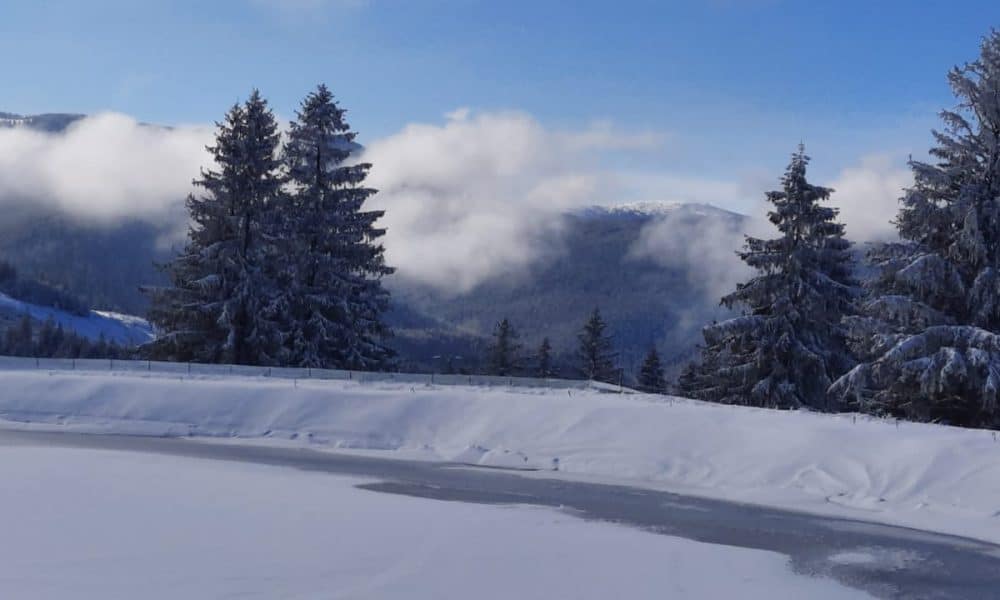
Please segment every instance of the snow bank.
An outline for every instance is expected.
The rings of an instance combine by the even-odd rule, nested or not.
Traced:
[[[59,309],[22,302],[0,292],[0,311],[4,311],[16,316],[26,314],[38,321],[44,321],[51,318],[66,329],[71,330],[82,336],[95,341],[103,334],[106,340],[129,346],[139,345],[153,339],[152,327],[146,320],[135,316],[105,311],[92,311],[86,316],[76,315]]]
[[[241,377],[44,372],[0,371],[0,416],[8,426],[62,428],[78,431],[223,437],[266,443],[308,443],[333,449],[380,452],[384,456],[468,462],[473,464],[541,469],[544,475],[607,480],[701,495],[897,524],[1000,542],[1000,443],[993,432],[878,420],[854,415],[825,415],[723,406],[687,400],[575,390],[548,390],[281,380]]]

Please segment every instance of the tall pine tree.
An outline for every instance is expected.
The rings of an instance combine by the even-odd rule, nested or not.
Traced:
[[[948,80],[959,103],[955,109],[941,112],[944,130],[933,132],[937,143],[930,151],[934,163],[910,161],[915,184],[904,192],[896,223],[902,243],[884,245],[870,254],[878,272],[870,283],[863,316],[850,321],[855,349],[863,362],[835,383],[831,391],[844,401],[865,410],[923,420],[941,420],[955,424],[1000,426],[1000,263],[1000,31],[994,31],[982,41],[979,59],[949,72]]]
[[[831,382],[852,367],[841,320],[853,311],[858,290],[851,274],[852,265],[843,225],[836,222],[837,210],[824,205],[832,190],[810,184],[805,177],[809,160],[800,145],[782,179],[783,189],[766,194],[773,208],[768,217],[782,235],[770,240],[748,237],[739,257],[757,271],[757,275],[721,300],[726,307],[742,309],[743,315],[703,328],[702,364],[690,366],[679,382],[684,393],[697,398],[726,403],[785,408],[798,407],[828,408],[826,393]]]
[[[640,369],[638,377],[639,389],[645,392],[663,394],[667,389],[667,385],[662,364],[658,353],[655,347],[651,347]]]
[[[172,283],[169,287],[145,289],[151,298],[150,320],[159,330],[159,338],[148,347],[150,355],[164,359],[247,364],[268,364],[278,361],[282,336],[277,324],[281,308],[274,303],[277,294],[270,269],[276,249],[268,231],[281,202],[281,180],[277,155],[279,135],[275,118],[256,89],[245,104],[233,106],[218,127],[215,144],[208,148],[216,167],[204,170],[195,184],[204,192],[188,196],[187,205],[192,223],[185,250],[165,267]]]
[[[536,355],[536,362],[535,375],[540,378],[549,378],[555,376],[555,371],[553,367],[551,354],[552,348],[549,338],[545,337],[538,348]]]
[[[363,185],[371,164],[350,162],[351,154],[360,148],[354,143],[355,135],[345,120],[345,110],[339,107],[327,87],[322,84],[305,98],[291,127],[283,156],[292,190],[287,218],[286,260],[291,279],[284,295],[289,311],[289,350],[291,363],[301,366],[330,367],[372,370],[385,367],[391,354],[383,340],[390,333],[381,317],[388,306],[389,294],[381,285],[381,278],[394,270],[385,264],[383,246],[377,241],[386,231],[374,225],[384,211],[363,210],[364,203],[376,191]]]
[[[518,365],[520,348],[518,341],[518,335],[508,319],[504,318],[496,324],[493,334],[493,340],[489,348],[489,355],[488,360],[490,375],[508,376],[513,374]]]
[[[620,378],[619,370],[616,365],[617,355],[614,351],[613,340],[607,332],[607,325],[603,319],[598,308],[595,308],[578,335],[579,344],[578,357],[582,374],[589,380],[617,383]]]

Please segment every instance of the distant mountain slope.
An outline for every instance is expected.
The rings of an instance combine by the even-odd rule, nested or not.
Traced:
[[[394,308],[388,318],[398,333],[392,344],[410,361],[410,369],[443,369],[451,361],[454,368],[476,369],[495,321],[509,317],[521,333],[526,352],[531,352],[544,336],[549,336],[565,363],[571,362],[578,330],[589,310],[600,307],[615,334],[624,366],[632,372],[649,346],[657,343],[669,364],[678,364],[689,357],[704,323],[725,313],[690,284],[693,274],[682,268],[667,268],[648,258],[634,258],[630,251],[644,228],[666,213],[681,215],[689,228],[707,227],[710,219],[722,219],[738,229],[742,216],[703,205],[663,205],[642,207],[588,208],[565,216],[564,234],[555,252],[515,278],[495,278],[462,295],[455,296],[393,276],[386,281],[393,294]],[[0,257],[10,260],[24,273],[66,289],[91,306],[123,313],[144,314],[148,303],[138,289],[140,285],[165,281],[153,264],[171,257],[171,249],[157,242],[164,232],[150,224],[138,221],[108,226],[86,226],[52,215],[0,223]]]
[[[156,268],[154,263],[166,261],[172,254],[171,248],[159,242],[166,230],[142,221],[132,221],[110,225],[82,224],[61,216],[47,214],[43,215],[24,215],[19,218],[0,221],[0,258],[12,262],[21,272],[70,291],[90,306],[124,313],[145,314],[147,300],[139,291],[139,285],[164,283],[166,278]]]
[[[144,319],[135,316],[103,311],[91,311],[85,315],[78,315],[58,309],[22,302],[0,292],[0,322],[14,323],[26,313],[33,320],[41,323],[50,318],[63,327],[93,341],[97,340],[103,335],[104,339],[126,346],[135,346],[150,340],[153,336],[151,325]]]
[[[161,243],[167,228],[136,220],[110,224],[83,224],[53,210],[40,208],[44,203],[19,200],[3,204],[5,211],[0,221],[0,260],[6,259],[26,275],[69,291],[88,305],[124,313],[141,314],[146,311],[146,299],[139,293],[138,286],[144,283],[161,283],[165,278],[155,269],[154,261],[162,261],[170,256],[170,248]],[[0,128],[24,128],[58,134],[87,115],[67,113],[28,115],[0,112]]]
[[[616,339],[622,366],[634,373],[648,348],[655,344],[662,350],[668,364],[676,366],[688,359],[699,340],[701,325],[725,314],[714,299],[705,299],[704,292],[690,285],[693,275],[686,267],[666,267],[650,259],[637,257],[631,252],[645,227],[670,214],[688,227],[718,227],[719,220],[738,232],[745,217],[706,204],[651,203],[613,207],[590,207],[567,214],[560,250],[516,278],[493,278],[467,293],[457,296],[396,278],[388,282],[396,301],[470,336],[488,337],[495,323],[506,316],[514,323],[529,354],[546,335],[566,362],[575,350],[577,334],[590,310],[599,306]]]

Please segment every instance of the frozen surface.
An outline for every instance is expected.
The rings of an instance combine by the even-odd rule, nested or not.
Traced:
[[[722,406],[687,400],[575,390],[549,390],[280,380],[244,377],[78,373],[0,371],[0,416],[6,426],[157,435],[188,435],[230,439],[239,443],[308,444],[314,447],[401,457],[544,470],[544,475],[616,482],[951,533],[996,542],[1000,541],[1000,445],[993,432],[885,421],[852,415],[837,416]]]
[[[703,598],[832,599],[865,597],[831,581],[792,574],[781,555],[694,542],[577,518],[547,509],[488,506],[408,498],[357,490],[352,479],[282,468],[137,453],[27,446],[0,446],[0,532],[0,596],[25,600],[56,598],[246,598],[511,599]]]

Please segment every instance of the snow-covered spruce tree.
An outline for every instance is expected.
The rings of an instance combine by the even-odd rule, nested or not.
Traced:
[[[553,368],[551,352],[552,348],[549,338],[545,337],[538,348],[536,355],[536,361],[535,376],[541,378],[549,378],[554,376],[555,372]]]
[[[639,390],[646,392],[663,394],[667,389],[667,383],[665,378],[664,371],[659,355],[655,347],[651,347],[645,358],[638,375]]]
[[[34,356],[36,347],[33,321],[29,315],[26,313],[21,316],[16,325],[12,325],[5,333],[4,353],[13,356],[25,357]]]
[[[595,308],[578,335],[579,342],[578,357],[582,374],[589,380],[602,381],[610,383],[618,383],[620,374],[616,364],[617,355],[614,351],[612,337],[606,332],[607,326],[602,317],[598,308]]]
[[[518,365],[520,348],[518,341],[518,335],[508,319],[504,318],[495,325],[492,343],[490,343],[488,361],[489,375],[508,376],[513,374]]]
[[[805,407],[828,409],[826,393],[830,383],[852,366],[840,319],[852,313],[859,291],[852,275],[853,266],[842,224],[836,222],[837,210],[820,203],[827,200],[832,190],[810,184],[805,177],[809,160],[800,145],[782,180],[782,190],[769,192],[766,199],[774,206],[768,217],[782,235],[774,239],[747,238],[739,257],[758,273],[720,301],[728,308],[742,309],[743,315],[704,327],[701,364],[690,366],[679,381],[682,393],[698,398],[725,403],[784,408]]]
[[[345,110],[339,107],[327,87],[322,84],[305,98],[290,129],[283,156],[291,186],[290,206],[288,215],[286,259],[292,279],[285,295],[289,308],[290,326],[289,349],[292,365],[374,370],[386,367],[392,354],[383,342],[390,332],[381,318],[388,306],[389,294],[381,284],[381,278],[393,272],[385,263],[383,246],[377,241],[386,231],[374,225],[385,211],[363,211],[363,203],[376,191],[363,185],[371,164],[349,162],[352,152],[358,148],[354,141],[356,135],[345,121]]]
[[[1000,387],[1000,319],[1000,31],[993,31],[982,43],[979,59],[949,72],[949,81],[959,103],[956,109],[941,112],[944,129],[933,133],[937,143],[930,151],[934,164],[911,160],[914,185],[905,191],[896,223],[902,243],[884,245],[870,254],[879,273],[869,284],[870,295],[864,307],[864,316],[849,321],[855,348],[863,362],[835,383],[831,393],[863,410],[921,420],[937,420],[960,425],[1000,426],[998,399]]]
[[[282,308],[275,303],[277,285],[273,280],[274,252],[273,234],[281,202],[281,180],[276,153],[279,141],[276,120],[256,89],[244,105],[233,106],[219,125],[214,146],[209,146],[216,168],[204,170],[195,183],[204,193],[189,195],[187,205],[192,223],[184,251],[164,267],[171,280],[171,286],[145,289],[151,299],[149,318],[161,335],[145,349],[150,356],[170,360],[264,364],[278,363],[282,336],[278,326]]]

